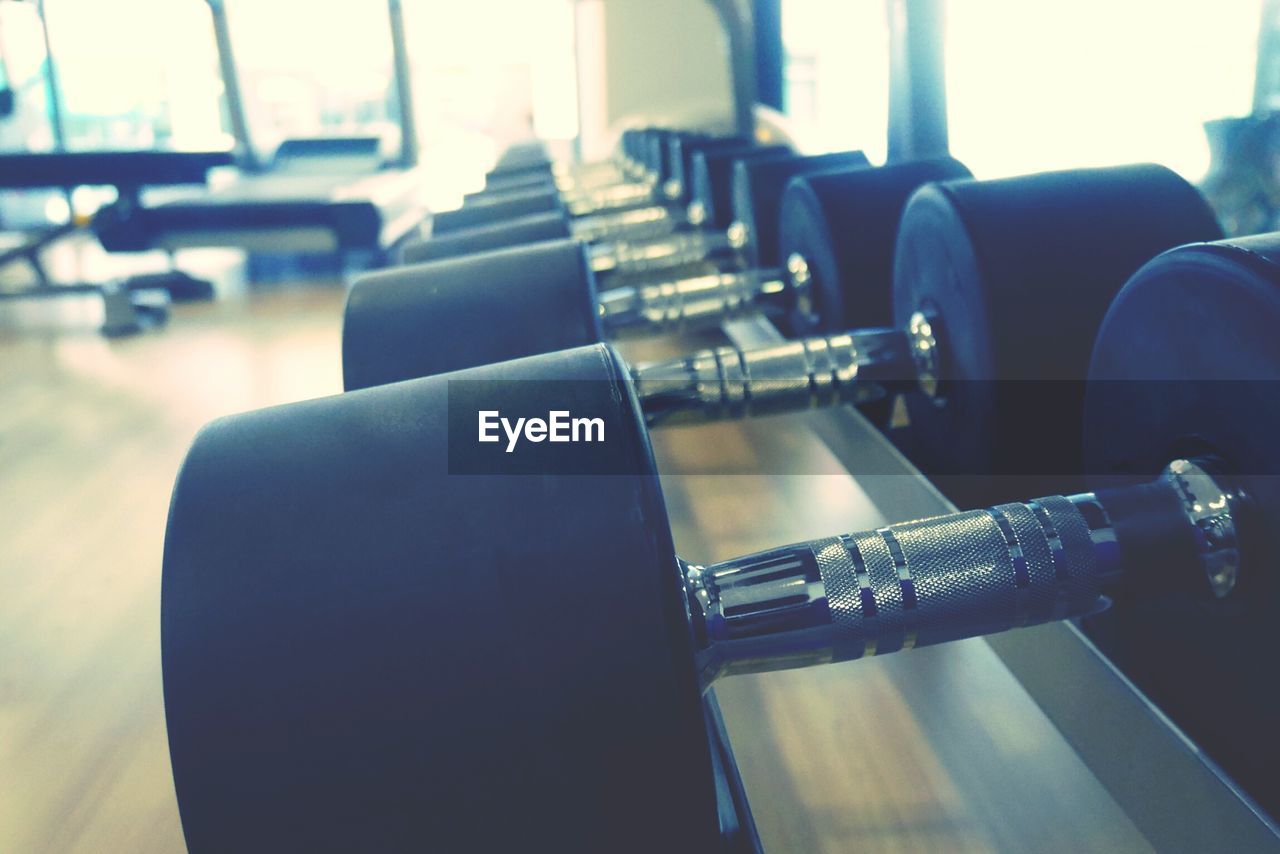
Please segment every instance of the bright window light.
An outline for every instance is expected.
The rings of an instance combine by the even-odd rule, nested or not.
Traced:
[[[447,0],[405,0],[405,26],[411,52],[413,83],[423,162],[430,171],[430,202],[439,209],[459,203],[462,192],[480,188],[481,176],[507,146],[532,134],[546,140],[567,142],[578,135],[573,0],[470,0],[464,4]]]
[[[180,147],[184,148],[222,147],[230,143],[221,126],[219,103],[221,86],[208,6],[200,0],[115,0],[109,4],[96,0],[45,0],[44,9],[62,102],[68,149]]]
[[[388,10],[385,2],[317,4],[312,0],[224,0],[254,144],[267,151],[285,139],[333,135],[373,135],[382,138],[387,152],[399,150],[399,126],[393,118],[395,106],[392,44]]]
[[[785,57],[784,76],[786,112],[805,151],[817,152],[861,148],[873,163],[883,163],[887,146],[889,40],[885,0],[851,0],[845,3],[828,0],[784,0],[782,7],[782,27]]]
[[[1160,162],[1196,182],[1210,165],[1203,123],[1210,119],[1248,114],[1251,105],[1261,8],[1260,0],[1122,0],[1076,0],[1070,3],[1043,3],[1020,0],[959,0],[948,4],[946,50],[950,144],[953,154],[983,178],[1055,169],[1149,161]]]

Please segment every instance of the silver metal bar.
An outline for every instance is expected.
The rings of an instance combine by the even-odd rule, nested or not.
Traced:
[[[36,5],[37,15],[40,19],[42,38],[46,56],[44,71],[44,77],[51,129],[53,133],[55,150],[62,151],[66,150],[66,140],[64,116],[62,105],[62,97],[51,46],[44,6],[44,0],[39,0]],[[11,79],[6,76],[6,81],[12,83]]]
[[[710,274],[644,285],[612,288],[601,293],[596,302],[602,325],[611,336],[642,335],[713,326],[736,314],[756,309],[762,297],[784,291],[786,287],[776,271],[751,270],[747,271]]]
[[[1085,614],[1098,610],[1109,554],[1096,548],[1085,516],[1077,508],[1076,498],[1051,497],[1028,502],[964,512],[792,545],[707,566],[685,565],[687,596],[694,605],[694,627],[700,641],[699,673],[705,687],[721,676],[802,667],[891,653]]]
[[[241,168],[250,171],[258,171],[264,166],[253,143],[237,65],[234,54],[225,0],[207,0],[210,9],[229,120],[238,151],[238,158]]]
[[[591,258],[592,270],[597,273],[630,274],[649,273],[706,260],[713,253],[725,251],[733,248],[724,232],[688,231],[648,240],[617,241],[592,247]]]
[[[613,161],[601,161],[587,164],[556,164],[551,168],[557,188],[564,193],[588,192],[617,185],[623,185],[635,183],[624,164]]]
[[[632,367],[632,381],[650,426],[708,422],[845,404],[862,404],[883,398],[889,381],[915,376],[908,336],[897,329],[873,329],[826,337],[815,337],[749,349],[728,346],[699,351],[691,356]]]
[[[890,162],[945,157],[949,150],[944,52],[945,48],[945,0],[891,0],[888,4],[890,32],[890,102],[888,156]]]
[[[419,146],[411,79],[411,70],[403,14],[403,0],[388,0],[388,7],[394,74],[399,110],[399,121],[401,134],[400,165],[408,169],[419,163]]]
[[[654,201],[654,188],[650,182],[629,182],[614,185],[570,191],[565,196],[565,202],[570,213],[575,216],[583,216],[608,213],[612,211],[641,206]]]
[[[738,133],[748,136],[755,135],[755,108],[758,90],[754,20],[754,11],[750,0],[708,0],[720,18],[725,35],[728,57],[732,74],[735,122]]]
[[[1194,854],[1205,851],[1280,851],[1280,829],[1197,748],[1069,621],[1060,621],[921,652],[921,656],[877,658],[854,667],[889,668],[906,693],[924,708],[936,698],[939,661],[952,668],[966,668],[966,684],[991,665],[1008,671],[1062,737],[1092,778],[1096,779],[1156,851]],[[921,518],[955,511],[955,507],[903,457],[889,439],[854,408],[842,406],[809,412],[794,427],[814,433],[846,471],[855,473],[856,486],[884,519]],[[765,317],[754,314],[725,324],[725,334],[738,347],[754,347],[782,341],[782,336]],[[751,685],[751,677],[727,682],[717,688],[736,698],[740,687]],[[822,678],[822,670],[803,675]],[[1134,769],[1157,769],[1136,774]]]
[[[666,207],[653,205],[616,212],[581,217],[572,223],[574,237],[589,243],[615,239],[628,239],[632,240],[656,238],[673,233],[684,223]]]
[[[1203,595],[1222,598],[1232,592],[1239,555],[1235,528],[1246,499],[1222,479],[1189,460],[1176,460],[1155,483],[1118,493],[1054,496],[891,525],[864,532],[812,540],[706,566],[684,564],[687,593],[700,648],[699,671],[705,688],[722,675],[783,669],[862,658],[1077,617],[1098,610],[1103,592],[1126,577],[1146,555],[1136,534],[1121,542],[1109,508],[1116,508],[1132,522],[1186,532],[1190,571],[1204,576]],[[1223,583],[1223,561],[1233,564],[1229,582]],[[1159,583],[1180,587],[1184,579],[1163,577]],[[1165,576],[1180,569],[1167,566]]]

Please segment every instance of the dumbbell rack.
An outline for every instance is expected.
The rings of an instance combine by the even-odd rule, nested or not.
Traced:
[[[725,797],[744,828],[754,829],[743,795],[749,794],[757,817],[793,814],[781,831],[766,818],[759,822],[763,845],[801,824],[820,835],[825,821],[819,808],[835,799],[855,817],[864,798],[826,790],[822,780],[811,786],[776,763],[796,753],[822,756],[848,774],[865,765],[888,767],[903,763],[903,751],[927,750],[964,791],[967,822],[992,825],[970,830],[1026,851],[1048,842],[1086,838],[1102,848],[1121,849],[1146,843],[1161,851],[1280,850],[1280,832],[1119,672],[1073,623],[1059,623],[887,657],[786,673],[736,677],[719,683],[708,701],[708,721],[725,764]],[[738,539],[730,543],[693,510],[715,505],[698,488],[732,489],[738,506],[751,506],[758,491],[761,510],[741,523],[760,527],[761,545],[800,540],[825,533],[812,527],[837,517],[834,530],[869,528],[894,519],[922,518],[956,509],[856,409],[843,407],[754,422],[653,434],[677,548],[713,559],[755,547]],[[714,460],[725,436],[716,430],[734,430],[769,477],[667,476],[704,451]],[[885,732],[884,711],[857,686],[873,684],[886,679],[906,702],[923,743],[906,747]],[[783,481],[812,482],[813,460],[827,457],[846,484],[820,490],[796,488],[785,512],[767,513]],[[804,732],[805,745],[783,739],[760,715],[770,698],[798,692],[809,699],[804,706],[786,705],[796,716],[789,729]],[[758,317],[726,323],[723,334],[741,347],[783,340],[769,321]],[[753,832],[734,840],[730,850],[752,850]],[[869,778],[858,785],[869,793],[883,783]],[[738,756],[728,752],[726,731]],[[990,801],[993,810],[971,807]],[[850,732],[849,721],[866,722]]]

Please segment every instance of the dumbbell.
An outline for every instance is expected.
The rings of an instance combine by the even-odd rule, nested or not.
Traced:
[[[1128,471],[1138,482],[824,538],[705,566],[676,557],[641,410],[626,368],[606,344],[544,355],[227,418],[203,430],[187,457],[174,492],[166,542],[161,624],[167,725],[183,828],[191,850],[508,850],[538,838],[562,850],[711,850],[718,842],[715,783],[700,697],[708,683],[731,674],[855,659],[1096,612],[1101,593],[1136,603],[1124,615],[1161,603],[1249,614],[1257,650],[1275,649],[1275,526],[1280,516],[1279,398],[1268,389],[1280,378],[1280,235],[1257,246],[1238,241],[1176,249],[1153,262],[1127,284],[1100,329],[1083,432],[1094,472]],[[1280,750],[1273,690],[1251,655],[1226,655],[1198,623],[1174,620],[1154,627],[1148,655],[1166,655],[1175,723],[1184,703],[1214,709],[1218,738],[1253,747],[1255,766],[1273,768]],[[605,442],[581,444],[526,443],[515,456],[474,440],[479,409],[547,415],[548,406],[603,420]],[[1230,688],[1269,693],[1273,705],[1237,718],[1231,695],[1208,692],[1221,679]],[[1198,396],[1196,385],[1243,377],[1256,381],[1252,394]],[[1147,388],[1146,395],[1113,394],[1118,380]]]
[[[750,147],[750,141],[740,137],[716,138],[701,134],[646,131],[635,134],[638,141],[627,145],[627,137],[623,135],[623,151],[631,151],[631,155],[622,158],[622,168],[631,168],[627,178],[621,183],[590,187],[587,196],[574,195],[549,175],[497,191],[491,188],[468,196],[460,210],[440,214],[433,224],[433,235],[438,236],[467,228],[492,227],[520,216],[555,213],[578,218],[590,214],[603,214],[613,207],[658,206],[669,204],[688,205],[683,192],[671,196],[662,190],[684,189],[685,183],[677,178],[683,167],[682,160],[697,146],[728,142],[739,147]],[[603,221],[595,219],[581,225]]]
[[[746,151],[733,148],[716,152],[698,151],[693,158],[708,204],[699,208],[706,212],[712,204],[712,180],[704,163],[721,156],[734,167],[714,180],[732,197],[733,222],[723,229],[719,227],[726,215],[719,211],[700,232],[670,232],[658,240],[636,242],[620,240],[584,248],[603,234],[581,232],[574,224],[568,227],[587,258],[581,275],[593,280],[603,275],[658,274],[682,266],[704,263],[689,279],[679,279],[663,288],[680,294],[703,287],[708,275],[725,266],[715,261],[717,253],[729,249],[728,267],[746,267],[731,280],[742,283],[766,281],[778,274],[768,268],[776,262],[777,206],[787,183],[796,176],[824,171],[870,168],[862,152],[840,152],[809,157],[756,149]],[[406,265],[387,272],[394,278],[416,279],[416,264],[448,258],[475,259],[474,263],[453,268],[449,275],[460,282],[464,276],[479,286],[489,279],[487,259],[477,250],[502,241],[506,227],[428,240],[404,250]],[[530,219],[516,223],[521,241],[530,237],[554,239],[543,227],[561,228],[558,224]],[[539,281],[553,275],[532,262],[525,272]],[[650,222],[646,207],[621,216],[641,215]],[[521,242],[515,249],[522,250],[534,244]]]
[[[658,331],[718,322],[727,313],[771,301],[786,304],[790,287],[782,270],[761,275],[756,269],[599,291],[591,251],[577,243],[561,241],[385,271],[362,277],[353,285],[344,322],[344,375],[347,390],[587,343],[605,334]],[[839,266],[834,253],[844,250],[842,281],[863,299],[884,301],[886,297],[862,296],[863,291],[889,291],[895,231],[907,198],[926,182],[969,174],[961,164],[947,159],[869,169],[859,164],[806,185],[811,191],[783,190],[800,160],[757,160],[770,169],[753,171],[745,164],[736,175],[743,186],[758,176],[759,193],[739,192],[739,221],[756,220],[751,207],[786,207],[803,228],[781,225],[788,238],[779,247],[771,232],[753,244],[760,249],[749,259],[759,264],[804,252],[820,261],[816,266],[819,290]],[[813,230],[828,238],[840,233],[840,249],[831,248],[820,254],[810,247],[819,239],[796,231]],[[764,216],[764,228],[776,233],[779,216]],[[870,318],[870,326],[889,323],[888,311]],[[446,328],[464,339],[455,343],[439,337]],[[802,197],[802,201],[780,204],[781,197]],[[507,324],[520,326],[515,336],[507,335]],[[732,218],[720,212],[717,222]],[[750,230],[761,237],[761,225]]]
[[[752,139],[742,136],[716,136],[708,134],[657,129],[625,130],[620,138],[619,157],[598,163],[569,166],[552,162],[543,149],[542,158],[534,156],[516,160],[504,159],[486,177],[486,189],[466,195],[465,201],[480,201],[493,194],[514,189],[550,187],[566,192],[579,188],[592,189],[611,184],[645,183],[655,188],[661,196],[671,202],[687,201],[687,191],[692,145],[698,147],[750,147]]]
[[[616,198],[624,206],[653,198],[652,190],[663,164],[650,161],[649,138],[657,139],[663,131],[652,129],[627,134],[639,134],[645,137],[641,159],[632,159],[638,150],[624,134],[623,147],[617,158],[574,168],[545,159],[500,166],[486,175],[484,190],[465,194],[461,208],[436,214],[432,219],[432,234],[441,234],[467,228],[494,224],[514,217],[553,212],[573,213],[579,215],[608,210]]]
[[[617,150],[612,157],[599,161],[580,163],[563,163],[554,161],[543,145],[542,155],[510,156],[504,155],[485,176],[485,191],[494,191],[538,184],[549,184],[562,187],[589,186],[626,180],[642,180],[649,170],[654,153],[654,139],[676,132],[669,128],[646,127],[625,129],[620,136]]]
[[[497,159],[493,169],[490,174],[545,167],[549,168],[554,165],[550,152],[546,145],[542,140],[535,138],[518,141],[509,145]]]
[[[680,174],[687,169],[681,165],[688,157],[690,179],[674,179],[682,192],[691,192],[687,220],[671,214],[666,206],[656,205],[607,216],[572,219],[562,211],[538,213],[453,231],[409,244],[402,250],[403,263],[417,263],[547,240],[575,238],[599,244],[593,251],[593,265],[596,272],[623,274],[666,268],[703,260],[732,247],[728,232],[728,204],[719,205],[725,215],[713,220],[705,212],[716,206],[716,198],[730,195],[732,177],[728,168],[737,159],[752,160],[790,153],[785,146],[734,145],[732,140],[689,140],[679,137],[672,163],[673,173]]]
[[[830,162],[794,154],[786,145],[758,145],[735,137],[699,139],[675,135],[668,142],[669,179],[664,183],[664,197],[679,210],[683,207],[687,227],[671,234],[642,241],[623,241],[600,246],[593,254],[593,269],[600,273],[647,273],[685,264],[723,260],[740,262],[746,236],[735,224],[731,200],[734,178],[733,167],[738,163],[791,162],[797,170],[806,171],[811,167],[804,164]],[[761,191],[769,192],[770,183],[780,186],[789,167],[780,167],[773,178],[760,175],[750,179],[761,185]],[[852,160],[859,165],[867,165],[859,152]],[[738,258],[718,259],[721,253],[737,254]]]
[[[642,153],[635,159],[627,159],[617,181],[610,183],[584,183],[582,179],[571,180],[552,171],[543,172],[537,168],[520,171],[527,177],[518,182],[492,187],[466,196],[462,207],[436,215],[432,221],[432,233],[443,234],[471,227],[490,225],[516,217],[552,212],[561,212],[571,217],[601,216],[637,207],[667,204],[663,189],[671,174],[672,144],[675,139],[701,140],[706,135],[654,130],[642,132]]]
[[[539,142],[535,148],[510,149],[501,156],[485,177],[485,189],[477,193],[467,194],[467,198],[478,198],[485,194],[517,189],[548,186],[569,189],[582,186],[593,186],[624,181],[629,177],[635,180],[641,179],[645,171],[645,160],[651,152],[646,140],[658,132],[658,128],[626,129],[620,137],[618,151],[610,158],[595,162],[566,164],[554,161],[544,145]]]
[[[617,289],[594,296],[581,253],[572,245],[554,244],[369,276],[352,288],[343,331],[344,380],[348,390],[593,343],[630,328],[650,331],[757,307],[764,301],[788,307],[801,336],[786,343],[745,350],[726,346],[631,369],[650,425],[731,418],[839,403],[868,403],[905,386],[910,425],[904,448],[924,471],[947,480],[949,493],[964,500],[986,499],[1029,484],[970,481],[975,470],[1015,475],[1034,461],[1068,472],[1078,468],[1079,383],[1088,367],[1088,346],[1113,295],[1141,265],[1167,248],[1222,237],[1211,210],[1193,187],[1166,168],[1148,165],[1066,171],[990,181],[954,180],[918,187],[939,170],[955,169],[944,161],[809,178],[789,189],[783,251],[792,259],[791,278],[765,288],[729,276],[707,277],[703,292]],[[483,263],[488,288],[456,271]],[[1040,416],[1034,431],[1019,416],[1033,398]],[[802,285],[796,286],[796,257],[803,261]],[[1043,441],[1064,454],[1048,456]],[[870,326],[849,330],[862,317]]]
[[[637,165],[630,162],[620,151],[616,158],[583,164],[564,164],[549,160],[517,166],[497,166],[484,177],[485,185],[483,189],[465,194],[464,203],[475,200],[483,200],[486,196],[532,189],[562,189],[569,191],[576,189],[610,185],[644,178]]]
[[[833,170],[862,170],[870,167],[863,152],[852,151],[813,155],[753,151],[751,156],[744,156],[738,148],[715,152],[699,152],[696,157],[697,164],[706,164],[718,155],[724,156],[731,165],[727,182],[719,182],[731,196],[732,221],[726,226],[709,219],[705,202],[694,214],[702,210],[699,231],[680,233],[638,245],[614,244],[593,252],[591,262],[593,272],[663,273],[675,258],[683,262],[709,261],[717,270],[727,265],[713,262],[714,254],[724,251],[731,253],[727,266],[759,281],[776,273],[777,207],[788,182],[798,176]],[[708,170],[702,199],[711,200],[715,192]],[[692,278],[699,279],[708,272],[705,268],[697,271]]]

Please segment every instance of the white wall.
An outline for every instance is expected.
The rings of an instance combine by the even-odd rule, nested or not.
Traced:
[[[582,154],[587,161],[607,155],[618,132],[627,123],[654,123],[727,129],[733,122],[733,95],[729,56],[719,18],[706,0],[580,0],[576,16]]]

